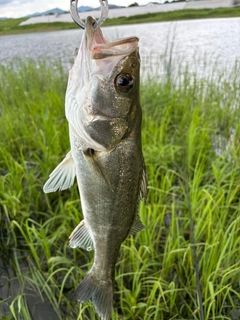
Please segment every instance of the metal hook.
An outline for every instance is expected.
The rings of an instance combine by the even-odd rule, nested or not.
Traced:
[[[81,19],[78,13],[77,4],[78,6],[78,0],[70,0],[70,12],[73,19],[82,29],[85,29],[85,24]],[[101,7],[101,15],[99,19],[94,27],[95,30],[105,21],[108,16],[108,0],[99,0]]]

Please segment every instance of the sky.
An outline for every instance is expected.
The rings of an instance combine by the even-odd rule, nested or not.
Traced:
[[[63,10],[69,10],[70,4],[70,0],[0,0],[0,17],[16,18],[21,17],[37,12],[43,12],[57,7]],[[141,5],[147,4],[151,0],[109,0],[108,2],[111,4],[116,4],[124,6],[127,6],[135,2]],[[99,0],[78,0],[78,6],[84,6],[99,7]]]

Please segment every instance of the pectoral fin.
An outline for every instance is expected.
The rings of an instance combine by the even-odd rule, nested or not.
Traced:
[[[69,238],[70,240],[69,246],[72,248],[76,248],[79,247],[84,249],[88,251],[92,250],[94,246],[93,247],[93,242],[91,237],[85,224],[84,220],[82,221],[81,221],[79,225],[74,229]]]
[[[46,193],[54,192],[58,190],[64,190],[69,188],[73,185],[75,176],[76,174],[75,164],[70,152],[69,152],[64,159],[55,169],[50,175],[49,178],[45,184],[42,190]]]

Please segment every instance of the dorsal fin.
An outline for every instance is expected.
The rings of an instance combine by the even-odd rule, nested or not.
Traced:
[[[146,170],[144,164],[143,168],[142,177],[139,194],[139,201],[143,200],[145,201],[147,197],[147,188],[148,182]],[[140,231],[141,231],[145,228],[140,219],[139,214],[136,214],[136,216],[132,226],[129,232],[129,235],[133,235]]]
[[[144,228],[145,230],[145,226],[142,223],[138,214],[137,214],[135,218],[134,222],[129,232],[129,235],[133,235],[143,230]]]
[[[143,166],[142,179],[140,187],[139,200],[146,200],[147,196],[147,191],[148,181],[145,165]]]

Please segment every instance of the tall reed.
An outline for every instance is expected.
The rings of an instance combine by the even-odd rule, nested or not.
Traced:
[[[148,77],[141,86],[141,99],[143,110],[143,148],[149,180],[149,193],[146,205],[140,204],[140,215],[146,229],[135,236],[129,237],[122,245],[116,269],[115,302],[112,319],[156,320],[177,319],[201,319],[201,300],[204,319],[237,319],[240,309],[240,265],[239,256],[240,234],[239,201],[240,194],[239,99],[239,80],[236,71],[223,81],[201,80],[185,71],[181,82],[174,81],[170,74],[159,81]],[[0,174],[0,186],[1,262],[0,317],[22,320],[55,319],[96,319],[96,314],[90,302],[81,306],[72,300],[72,292],[91,265],[93,254],[79,249],[74,250],[68,247],[68,236],[82,218],[80,202],[76,184],[71,190],[45,195],[41,189],[50,173],[69,150],[68,128],[64,113],[64,99],[67,77],[59,64],[49,64],[45,62],[19,61],[13,65],[0,67]],[[196,276],[196,261],[199,272],[199,280]]]

